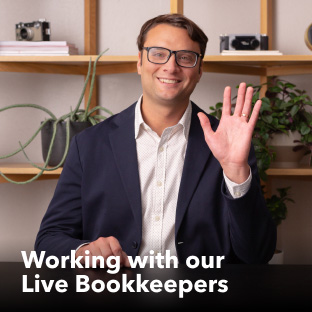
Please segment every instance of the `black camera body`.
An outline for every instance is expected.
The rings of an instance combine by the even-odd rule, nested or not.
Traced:
[[[49,41],[50,39],[50,27],[49,22],[46,22],[45,19],[39,19],[38,21],[34,21],[30,23],[24,23],[20,22],[19,24],[16,24],[16,40],[19,41]]]
[[[230,34],[228,35],[220,35],[220,53],[224,50],[268,50],[268,36],[265,34]]]

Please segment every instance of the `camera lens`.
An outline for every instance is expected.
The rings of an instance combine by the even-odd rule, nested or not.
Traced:
[[[240,44],[239,40],[235,39],[233,39],[231,43],[231,44],[233,48],[238,49],[238,48],[240,45]]]
[[[23,39],[27,39],[28,35],[27,29],[26,28],[22,28],[20,32],[21,38]]]
[[[31,40],[33,36],[33,33],[31,29],[27,28],[22,28],[20,31],[20,35],[23,40]]]
[[[253,39],[253,41],[252,39],[250,43],[252,47],[252,48],[257,49],[255,48],[259,47],[260,43],[259,40],[255,39]]]

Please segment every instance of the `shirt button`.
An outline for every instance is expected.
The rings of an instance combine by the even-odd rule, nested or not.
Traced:
[[[240,192],[236,192],[233,194],[237,197],[240,197],[241,195],[241,193]]]
[[[160,220],[160,216],[155,216],[155,221],[159,221]]]
[[[163,146],[162,148],[161,146],[159,149],[160,152],[163,152],[164,150]]]
[[[162,186],[162,182],[160,181],[158,181],[157,184],[157,186],[161,187]]]

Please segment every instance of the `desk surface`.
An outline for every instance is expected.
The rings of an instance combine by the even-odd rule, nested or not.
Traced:
[[[25,268],[24,263],[16,263],[0,262],[0,297],[1,309],[5,307],[11,310],[18,308],[29,308],[33,311],[39,310],[46,311],[50,308],[55,311],[66,308],[71,311],[78,307],[80,312],[83,308],[88,308],[88,312],[98,308],[104,309],[110,307],[106,311],[131,309],[151,311],[158,310],[168,310],[174,308],[191,308],[184,311],[198,311],[204,308],[211,311],[227,310],[254,311],[266,311],[276,308],[280,311],[312,311],[312,265],[224,265],[219,269],[191,269],[181,265],[176,269],[172,268],[168,269],[151,268],[139,269],[121,269],[117,274],[108,274],[105,269],[52,269],[44,268],[38,269],[33,266],[29,270]],[[178,282],[186,279],[194,283],[198,280],[204,280],[208,284],[210,280],[227,280],[228,291],[224,293],[216,291],[221,288],[216,283],[213,292],[209,292],[208,287],[202,294],[194,290],[184,294],[184,298],[179,298],[178,288],[172,294],[163,289],[160,293],[148,292],[122,292],[122,287],[118,292],[112,293],[105,288],[104,292],[97,293],[91,290],[83,293],[76,293],[76,275],[88,276],[90,285],[94,280],[101,280],[107,287],[107,282],[113,279],[119,281],[122,285],[122,280],[126,275],[127,281],[136,280],[132,285],[134,289],[138,276],[141,275],[141,279],[149,281],[146,285],[149,290],[151,280],[160,280],[163,284],[170,279]],[[53,291],[44,293],[41,286],[41,292],[26,293],[22,291],[23,275],[27,275],[27,288],[35,287],[36,274],[47,281],[64,279],[68,284],[67,292],[63,293]]]

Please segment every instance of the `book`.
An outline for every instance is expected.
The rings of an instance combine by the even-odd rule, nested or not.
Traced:
[[[41,41],[37,42],[33,41],[0,41],[0,55],[11,55],[9,56],[18,55],[61,55],[78,55],[78,48],[76,48],[74,44],[68,43],[65,41]]]
[[[32,56],[36,55],[37,56],[42,55],[40,56],[45,56],[60,55],[58,56],[67,55],[77,55],[77,53],[70,52],[56,51],[31,51],[27,52],[23,51],[0,51],[0,56]]]
[[[8,47],[6,46],[13,47],[15,46],[20,47],[35,47],[50,46],[48,47],[55,46],[68,46],[75,47],[75,45],[71,43],[67,43],[66,41],[0,41],[0,47]]]
[[[233,55],[231,56],[238,55],[245,55],[243,56],[250,55],[256,55],[260,56],[269,55],[283,55],[283,53],[277,50],[223,50],[221,53],[221,55]]]
[[[17,53],[21,53],[25,52],[26,53],[30,53],[34,51],[49,52],[56,52],[73,53],[78,54],[78,50],[77,48],[69,47],[57,47],[49,48],[45,47],[39,48],[34,47],[25,49],[21,48],[11,47],[13,48],[4,48],[0,47],[0,52]]]

